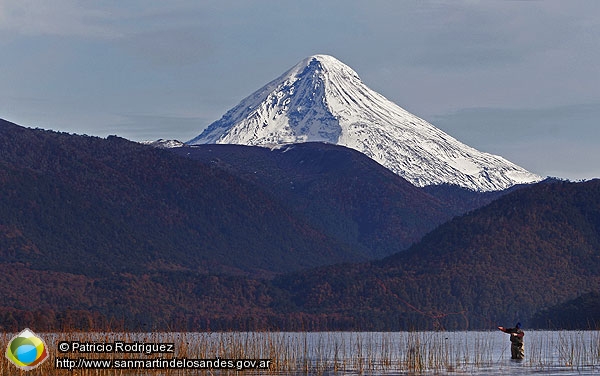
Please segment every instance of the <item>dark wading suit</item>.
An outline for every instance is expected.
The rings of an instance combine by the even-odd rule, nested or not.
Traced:
[[[510,328],[498,327],[498,329],[510,335],[511,347],[511,359],[524,359],[524,345],[523,340],[524,332],[520,328],[520,324],[517,324],[515,328]]]

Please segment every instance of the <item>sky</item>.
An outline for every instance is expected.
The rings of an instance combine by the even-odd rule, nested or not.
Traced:
[[[263,0],[95,0],[0,0],[0,117],[24,126],[104,137],[114,134],[135,141],[163,138],[189,141],[241,100],[306,57],[316,54],[331,54],[354,69],[367,86],[470,146],[504,157],[537,174],[574,180],[600,178],[600,1],[472,0],[305,0],[301,1]]]

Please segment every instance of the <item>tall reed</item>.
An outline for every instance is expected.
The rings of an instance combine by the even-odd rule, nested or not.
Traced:
[[[272,360],[268,370],[244,370],[245,375],[263,374],[326,375],[356,374],[415,373],[431,372],[440,374],[457,372],[481,374],[510,366],[510,345],[504,336],[495,332],[411,332],[389,333],[333,332],[305,333],[265,332],[183,333],[90,333],[66,332],[51,334],[40,334],[49,348],[50,359],[34,370],[26,373],[20,372],[4,357],[0,360],[0,376],[17,374],[70,376],[139,375],[141,371],[122,369],[54,369],[55,357],[98,359],[151,359],[159,356],[166,359],[174,357],[192,359],[230,359],[234,360],[265,359]],[[600,332],[528,332],[526,339],[526,359],[521,365],[535,371],[554,369],[600,370]],[[136,353],[117,354],[113,353],[95,354],[58,353],[57,344],[61,341],[95,342],[110,343],[115,341],[153,343],[175,343],[175,353],[148,355]],[[188,370],[166,369],[143,370],[144,375],[159,376],[170,376],[192,374],[213,375],[240,375],[239,371],[234,369]],[[14,334],[0,333],[0,348],[3,352]]]

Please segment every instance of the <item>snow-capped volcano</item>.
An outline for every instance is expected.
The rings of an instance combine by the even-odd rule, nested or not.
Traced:
[[[418,186],[448,183],[476,190],[485,191],[505,189],[515,184],[536,182],[542,178],[498,156],[481,152],[458,141],[426,121],[410,113],[366,86],[354,70],[333,57],[325,55],[315,55],[305,59],[276,79],[243,100],[220,119],[210,125],[197,137],[186,144],[227,143],[271,147],[284,144],[317,141],[337,144],[358,150]]]

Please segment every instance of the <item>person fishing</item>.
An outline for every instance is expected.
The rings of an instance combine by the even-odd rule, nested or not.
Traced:
[[[521,324],[519,321],[514,328],[506,328],[502,326],[497,327],[499,330],[505,333],[510,334],[511,348],[511,359],[524,359],[524,343],[523,341],[524,333],[521,329]]]

